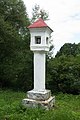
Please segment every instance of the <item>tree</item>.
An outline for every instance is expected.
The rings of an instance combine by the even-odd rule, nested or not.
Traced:
[[[16,57],[17,59],[18,51],[17,53],[19,46],[18,46],[20,42],[20,37],[15,29],[16,28],[14,28],[6,21],[5,23],[4,18],[3,20],[0,16],[0,24],[1,22],[0,27],[0,86],[4,87],[6,86],[8,87],[11,83],[13,79],[14,81],[14,79],[16,72],[16,67],[15,67],[17,63],[17,60],[15,64]]]
[[[8,21],[12,26],[16,28],[16,31],[17,29],[19,33],[22,34],[26,34],[26,29],[27,31],[26,26],[28,26],[30,24],[27,12],[26,13],[26,8],[22,0],[0,0],[0,15],[3,17],[4,21]]]
[[[47,20],[49,16],[47,12],[43,9],[40,9],[40,6],[36,4],[35,4],[34,8],[32,10],[32,17],[31,22],[33,23],[36,19],[41,18],[44,20]]]
[[[48,62],[48,67],[47,82],[47,87],[51,89],[52,91],[56,91],[60,92],[60,91],[64,93],[68,93],[79,94],[80,92],[80,72],[79,74],[80,68],[80,55],[76,56],[75,57],[71,55],[72,56],[68,55],[70,56],[61,55],[61,56],[54,58],[49,61]]]
[[[0,87],[12,87],[18,89],[18,88],[23,89],[30,89],[32,84],[31,82],[32,78],[32,70],[31,72],[32,66],[32,54],[29,49],[29,46],[30,34],[27,28],[27,27],[30,23],[28,16],[26,12],[26,9],[24,3],[23,4],[22,0],[0,0]],[[28,88],[26,87],[27,85],[28,87]]]
[[[75,44],[74,42],[74,44],[70,43],[65,43],[61,48],[59,52],[57,53],[55,57],[60,57],[61,55],[70,56],[70,55],[75,56],[79,54],[80,54],[80,42],[79,44]]]

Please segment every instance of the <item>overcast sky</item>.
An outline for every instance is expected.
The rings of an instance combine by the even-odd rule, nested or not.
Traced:
[[[36,3],[37,4],[40,5],[41,9],[43,9],[48,12],[49,12],[49,16],[50,20],[49,19],[48,24],[54,31],[53,35],[52,33],[53,39],[53,43],[55,48],[54,53],[55,54],[58,50],[59,52],[60,47],[65,43],[79,43],[80,41],[80,0],[23,0],[26,6],[28,14],[29,14],[29,17],[31,17],[32,9]]]

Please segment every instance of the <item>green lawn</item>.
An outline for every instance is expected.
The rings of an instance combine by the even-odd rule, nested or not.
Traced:
[[[58,93],[60,94],[55,95],[56,97],[56,102],[55,106],[53,110],[48,110],[50,111],[39,109],[34,109],[24,108],[21,104],[22,99],[26,97],[26,93],[20,92],[14,92],[10,90],[0,90],[0,120],[80,120],[80,95],[73,95]]]

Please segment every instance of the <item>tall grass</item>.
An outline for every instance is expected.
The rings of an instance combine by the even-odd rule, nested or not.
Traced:
[[[80,95],[73,95],[58,93],[60,94],[55,95],[56,97],[56,102],[55,107],[51,110],[48,111],[40,109],[31,109],[23,107],[21,103],[22,99],[25,98],[26,94],[27,93],[19,92],[14,92],[10,90],[0,90],[0,120],[80,120]]]

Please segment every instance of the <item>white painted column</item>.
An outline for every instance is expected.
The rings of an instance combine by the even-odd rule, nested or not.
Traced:
[[[44,91],[45,89],[45,52],[39,52],[35,51],[34,54],[34,90],[37,91]]]

